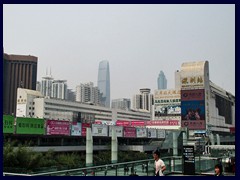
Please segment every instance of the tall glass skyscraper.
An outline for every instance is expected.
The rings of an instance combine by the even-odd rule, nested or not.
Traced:
[[[99,62],[98,77],[98,87],[100,91],[101,96],[100,101],[103,106],[111,108],[110,107],[110,79],[109,66],[109,62],[106,60]]]
[[[158,89],[167,89],[167,80],[163,72],[164,71],[160,71],[158,78]]]

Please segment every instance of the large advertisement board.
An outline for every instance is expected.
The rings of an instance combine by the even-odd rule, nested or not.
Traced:
[[[124,127],[124,132],[123,130],[124,134],[124,137],[136,137],[136,131],[135,127]]]
[[[86,128],[90,128],[91,126],[91,124],[89,123],[82,123],[82,136],[86,136]]]
[[[123,137],[123,127],[121,126],[109,126],[109,135],[111,138],[112,134],[112,130],[115,130],[116,132],[117,137]]]
[[[165,130],[161,129],[158,129],[157,132],[157,138],[164,139],[165,139],[166,135]]]
[[[160,118],[158,117],[167,116],[171,116],[180,115],[181,113],[181,106],[180,99],[181,93],[180,95],[180,90],[155,90],[154,97],[154,102],[155,120],[157,120]]]
[[[136,128],[136,136],[139,138],[147,137],[147,129],[145,128]]]
[[[107,125],[97,124],[92,124],[92,136],[108,136],[108,126]]]
[[[45,133],[44,123],[44,119],[33,118],[29,118],[17,117],[16,124],[17,125],[16,129],[16,133],[19,134],[40,134],[44,135]]]
[[[46,127],[47,135],[69,135],[70,133],[70,126],[69,121],[65,121],[53,120],[47,120],[46,123]]]
[[[81,123],[77,122],[73,122],[71,126],[71,135],[74,136],[81,136],[82,132],[81,134],[82,130],[82,126]]]
[[[157,138],[157,133],[156,129],[154,129],[148,128],[148,138]]]
[[[181,103],[181,123],[182,127],[188,127],[188,129],[193,130],[198,130],[205,129],[205,100],[204,89],[197,89],[193,90],[182,90],[181,93],[182,100]]]
[[[3,115],[3,133],[14,133],[14,116],[7,115]]]

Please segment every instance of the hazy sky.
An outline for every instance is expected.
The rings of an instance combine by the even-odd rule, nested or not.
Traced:
[[[76,85],[92,81],[97,86],[98,65],[101,60],[108,60],[110,67],[111,99],[118,98],[132,98],[133,94],[138,93],[140,88],[151,88],[152,92],[157,88],[157,80],[160,69],[164,72],[168,81],[168,89],[174,88],[174,72],[180,69],[183,62],[209,60],[210,76],[211,81],[235,95],[235,5],[134,5],[65,5],[3,5],[3,44],[5,53],[12,54],[34,55],[38,57],[38,82],[46,73],[46,69],[51,69],[54,79],[66,79],[70,89],[75,89]]]

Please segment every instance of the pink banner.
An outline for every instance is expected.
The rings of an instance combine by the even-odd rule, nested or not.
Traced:
[[[70,134],[69,121],[65,121],[51,120],[47,120],[47,135],[68,135]]]
[[[136,129],[133,127],[124,127],[124,132],[123,130],[124,136],[125,137],[136,137]]]
[[[117,120],[116,122],[116,126],[131,126],[131,121],[129,121]]]
[[[86,136],[86,128],[91,127],[91,124],[89,123],[82,123],[82,136]]]
[[[197,100],[204,100],[204,89],[197,89],[193,90],[181,90],[181,101]]]
[[[188,127],[189,130],[204,130],[206,129],[205,125],[205,121],[203,120],[182,120],[182,127]]]
[[[131,126],[135,127],[136,126],[145,126],[146,125],[146,121],[131,121]]]
[[[147,121],[146,124],[148,126],[179,126],[180,124],[179,125],[179,120],[154,120],[150,121]]]

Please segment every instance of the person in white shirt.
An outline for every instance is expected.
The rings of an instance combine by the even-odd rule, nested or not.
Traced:
[[[163,173],[166,169],[166,167],[164,163],[160,158],[160,152],[159,150],[155,150],[153,153],[153,157],[155,161],[154,165],[155,169],[155,176],[164,176]]]

